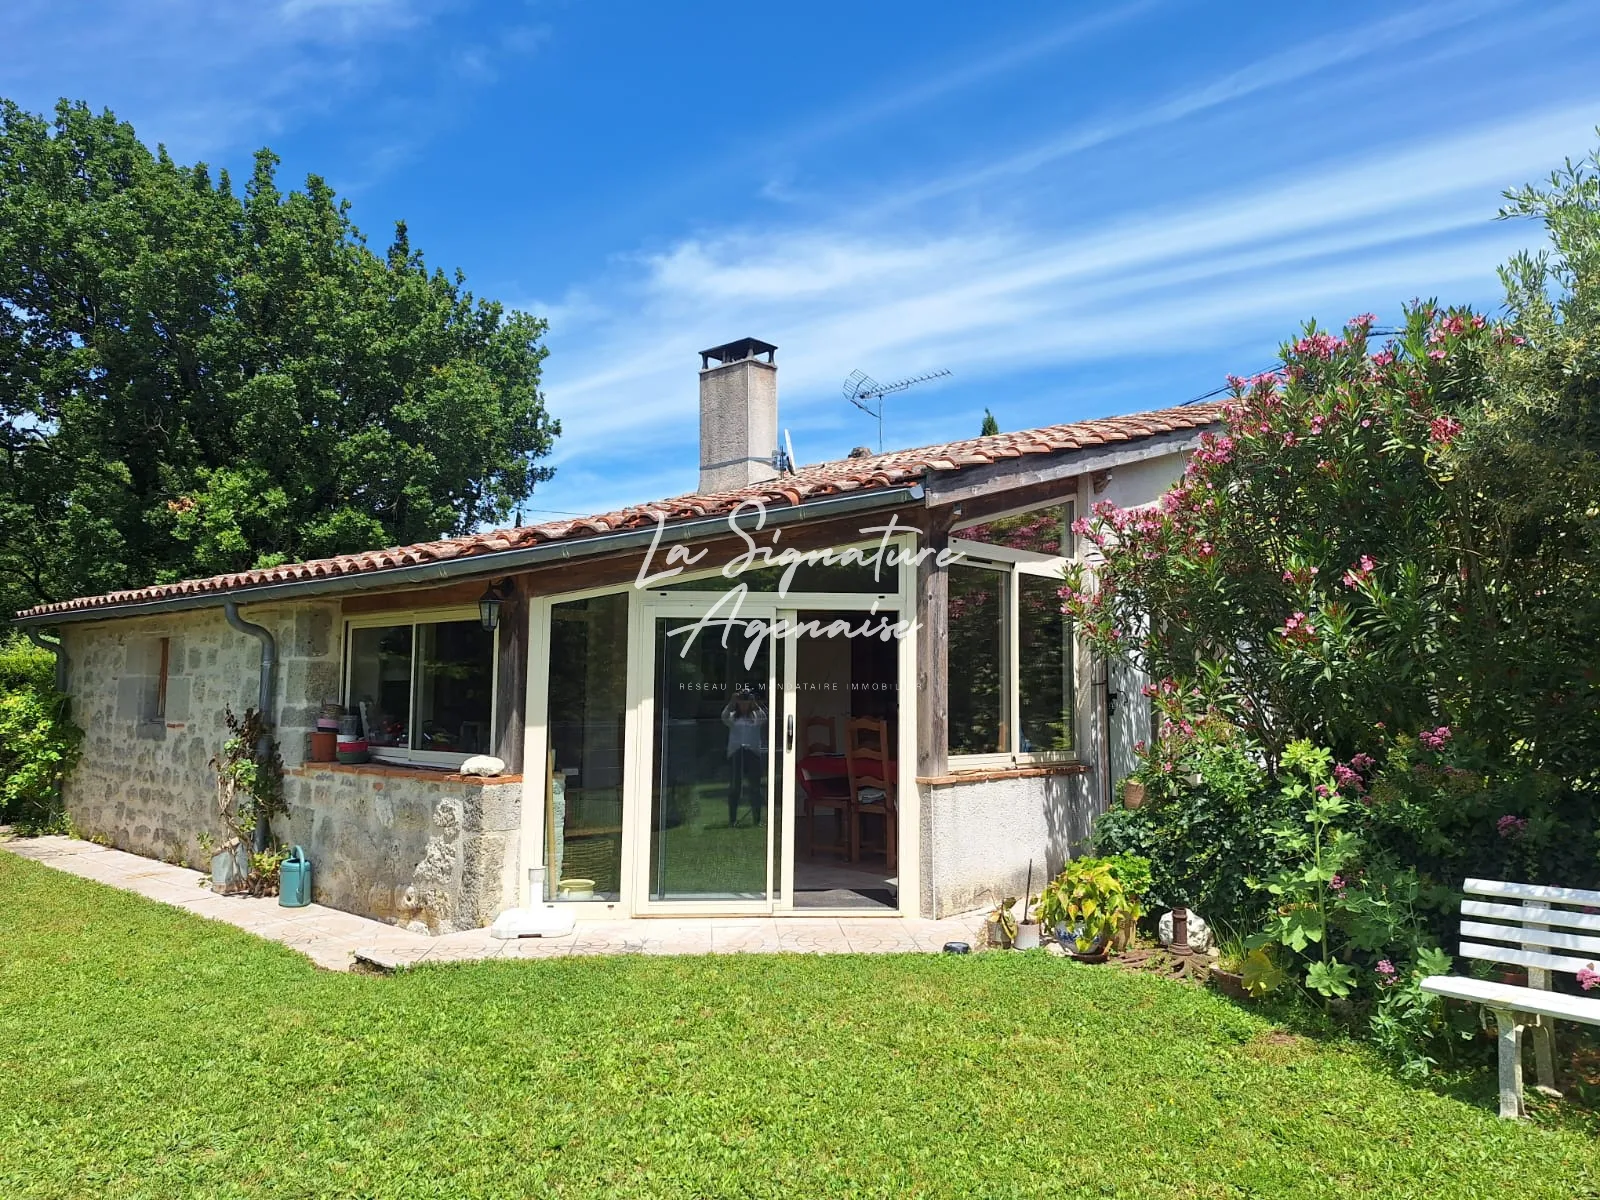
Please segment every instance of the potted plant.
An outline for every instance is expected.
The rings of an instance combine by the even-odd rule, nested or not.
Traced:
[[[1108,956],[1111,941],[1130,913],[1137,914],[1137,905],[1120,884],[1108,860],[1087,857],[1069,861],[1059,876],[1045,887],[1037,907],[1039,919],[1045,927],[1054,929],[1058,941],[1077,959],[1088,962],[1103,962]]]
[[[1123,782],[1122,791],[1123,804],[1126,809],[1135,810],[1142,807],[1146,798],[1146,784],[1141,781],[1130,777]]]
[[[1017,920],[1012,911],[1017,902],[1016,897],[1007,897],[988,914],[985,925],[988,945],[992,948],[1007,949],[1014,945],[1018,930]]]
[[[1121,886],[1128,900],[1128,906],[1121,923],[1113,937],[1113,949],[1119,952],[1126,949],[1133,941],[1136,931],[1136,922],[1143,916],[1142,901],[1150,889],[1152,881],[1150,860],[1143,856],[1123,853],[1109,856],[1104,860],[1110,868],[1113,876]]]
[[[1242,937],[1230,932],[1217,939],[1217,955],[1210,968],[1209,979],[1220,991],[1234,999],[1243,1000],[1249,996],[1244,984],[1243,970],[1249,952]]]

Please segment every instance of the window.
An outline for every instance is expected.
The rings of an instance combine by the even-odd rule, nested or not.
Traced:
[[[483,630],[475,611],[421,616],[401,621],[389,617],[349,623],[345,710],[359,717],[373,757],[385,760],[432,762],[453,765],[474,754],[491,753],[496,635]]]
[[[1072,501],[1049,507],[995,518],[962,529],[957,536],[965,540],[1053,557],[1071,557],[1073,538],[1071,531],[1075,505]]]
[[[992,519],[957,530],[952,543],[964,556],[948,568],[948,746],[951,757],[1001,757],[1009,759],[1059,756],[1073,751],[1073,631],[1061,607],[1062,574],[1072,547],[1072,503]]]
[[[171,647],[171,638],[159,637],[151,646],[149,652],[149,666],[152,672],[144,687],[142,719],[147,722],[164,722],[167,714],[167,700]]]
[[[1004,719],[1006,660],[1005,619],[1009,573],[999,569],[956,562],[949,567],[948,629],[948,703],[949,753],[954,754],[1000,753],[1008,749]]]
[[[1019,753],[1065,751],[1072,750],[1071,624],[1062,610],[1061,579],[1019,572],[1015,577],[1017,591],[1018,697]]]

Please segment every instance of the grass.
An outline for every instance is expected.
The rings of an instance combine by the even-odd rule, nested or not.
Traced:
[[[1353,1045],[1312,1043],[1200,989],[1032,954],[979,956],[600,958],[423,968],[394,977],[323,974],[292,952],[226,927],[0,853],[0,1197],[665,1196],[1561,1197],[1600,1196],[1600,1155],[1584,1117],[1541,1110],[1540,1124],[1501,1123],[1492,1114],[1490,1081],[1461,1097],[1400,1084]]]

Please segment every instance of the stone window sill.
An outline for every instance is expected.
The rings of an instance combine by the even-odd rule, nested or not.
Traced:
[[[374,762],[359,764],[308,762],[301,766],[285,769],[285,775],[308,776],[321,773],[349,774],[373,777],[423,780],[482,786],[522,782],[522,774],[505,774],[494,776],[475,776],[463,775],[444,768],[432,768],[420,766],[404,766]]]
[[[1062,762],[999,768],[981,768],[938,776],[916,777],[919,785],[934,787],[1012,779],[1062,775],[1081,775],[1087,773],[1088,768],[1082,762]]]

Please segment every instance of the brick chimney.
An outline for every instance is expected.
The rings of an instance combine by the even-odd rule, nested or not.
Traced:
[[[701,352],[700,391],[700,493],[727,492],[778,477],[773,462],[778,446],[777,396],[775,346],[752,338],[745,338]]]

